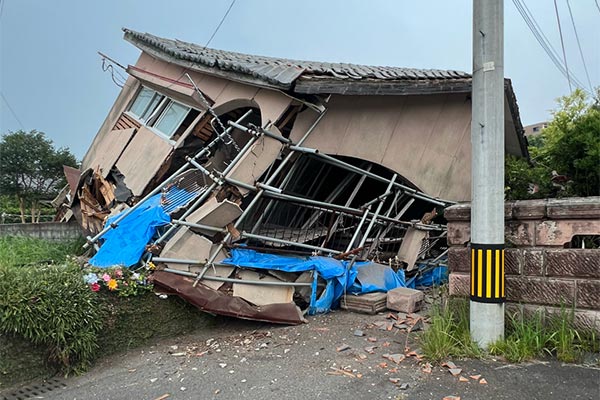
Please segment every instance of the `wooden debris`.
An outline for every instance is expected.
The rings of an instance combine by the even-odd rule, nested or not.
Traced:
[[[475,375],[471,375],[470,378],[474,380],[479,380],[481,377],[481,375],[479,374]]]
[[[481,384],[486,384],[488,383],[486,379],[482,378],[479,380],[480,385]]]
[[[459,376],[459,382],[469,382],[469,379],[464,377],[465,376],[460,375],[462,376]]]

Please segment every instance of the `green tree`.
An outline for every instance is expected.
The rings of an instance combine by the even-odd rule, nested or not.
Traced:
[[[11,132],[2,136],[0,142],[0,192],[4,195],[15,196],[18,201],[22,223],[26,222],[26,208],[31,210],[31,222],[38,222],[39,201],[44,200],[49,200],[56,196],[61,188],[66,184],[63,172],[63,165],[77,167],[77,160],[68,148],[55,148],[53,142],[44,133],[33,130],[29,132],[21,131]]]
[[[535,161],[560,174],[567,176],[570,182],[567,186],[567,195],[578,196],[590,196],[600,194],[600,110],[591,102],[582,90],[578,89],[569,96],[562,97],[558,100],[559,108],[553,111],[553,119],[541,133],[544,144],[535,155]]]
[[[557,99],[558,107],[552,112],[553,118],[539,136],[532,138],[529,149],[532,163],[510,157],[506,158],[506,194],[508,199],[521,199],[563,196],[591,196],[600,194],[600,96],[598,92],[593,103],[582,90],[578,89],[570,95]],[[566,181],[559,184],[552,181],[553,175],[564,176]]]

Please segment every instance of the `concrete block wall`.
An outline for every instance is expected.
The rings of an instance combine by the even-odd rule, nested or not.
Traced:
[[[575,308],[576,320],[580,326],[592,327],[600,332],[600,249],[568,248],[574,235],[600,235],[600,197],[530,200],[505,203],[505,256],[506,294],[509,309],[529,311],[541,308],[550,313],[556,312],[565,306]],[[445,216],[448,221],[449,266],[450,274],[449,290],[451,295],[468,296],[470,283],[470,203],[454,205],[446,210]]]
[[[59,241],[77,239],[83,235],[83,231],[77,222],[73,221],[68,223],[50,222],[39,223],[11,224],[0,224],[0,237],[7,236],[20,236]]]

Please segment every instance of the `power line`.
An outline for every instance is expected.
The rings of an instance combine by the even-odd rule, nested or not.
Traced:
[[[221,19],[219,23],[216,27],[206,43],[200,52],[200,55],[202,55],[203,51],[207,48],[220,29],[230,12],[236,1],[237,0],[232,0],[228,8]],[[185,68],[181,75],[175,80],[178,81],[190,70],[187,68]],[[172,83],[166,88],[168,89],[173,85],[176,83]]]
[[[532,13],[523,0],[521,3],[523,8],[528,19],[530,19],[533,24],[534,28],[534,36],[536,31],[541,41],[540,43],[545,49],[548,54],[557,67],[565,77],[573,82],[579,87],[585,90],[583,83],[578,79],[576,77],[571,71],[567,71],[560,58],[559,53],[555,50],[547,36],[544,33],[540,26],[535,19]]]
[[[588,71],[583,52],[581,46],[576,26],[570,5],[569,0],[566,0],[566,1],[568,8],[570,17],[573,27],[579,51],[582,61],[587,80],[590,87],[591,92],[593,92],[593,87]]]
[[[595,0],[595,4],[599,12],[600,12],[600,4],[599,6],[598,0]]]
[[[556,0],[554,0],[554,4],[556,15],[558,27],[560,38],[563,56],[565,68],[566,68],[567,76],[570,92],[572,92],[571,78],[569,73],[566,55],[564,43],[561,26],[559,14]]]
[[[230,5],[223,16],[221,20],[205,45],[203,50],[208,46],[219,30],[223,23],[227,17],[236,1],[237,0],[232,0],[232,1]]]
[[[24,132],[25,130],[25,128],[21,121],[18,117],[17,115],[6,98],[2,92],[0,92],[0,95],[8,107],[10,111],[15,119],[19,124],[21,127]]]
[[[513,3],[536,40],[559,71],[567,78],[568,78],[578,86],[585,90],[584,86],[572,73],[567,75],[567,71],[561,60],[557,52],[552,45],[533,16],[533,15],[523,0],[513,0]]]

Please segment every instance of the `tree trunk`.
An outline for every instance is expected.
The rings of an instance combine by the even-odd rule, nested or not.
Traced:
[[[36,223],[36,217],[37,205],[37,201],[33,200],[31,204],[31,223]]]
[[[24,198],[20,197],[18,197],[21,220],[22,223],[26,223],[25,216],[25,203]]]

